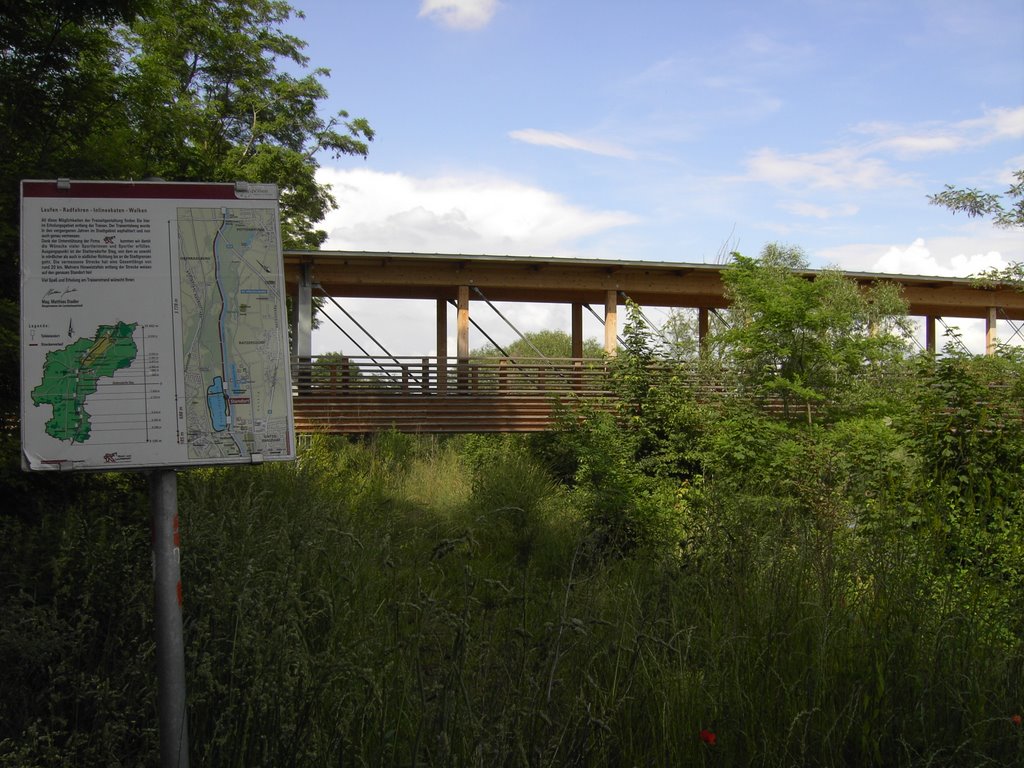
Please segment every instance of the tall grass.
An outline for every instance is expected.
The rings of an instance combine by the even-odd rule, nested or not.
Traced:
[[[1008,718],[1021,704],[1021,644],[995,643],[961,600],[950,600],[920,582],[925,551],[882,536],[869,553],[849,545],[847,529],[805,520],[754,529],[715,499],[692,513],[692,523],[725,542],[749,534],[741,546],[704,546],[704,557],[638,555],[616,558],[595,551],[569,495],[517,440],[440,442],[392,435],[364,445],[317,438],[296,465],[190,474],[184,484],[191,730],[199,763],[210,765],[918,765],[1004,765],[1021,758],[1021,733]],[[701,730],[715,733],[714,746],[701,739]]]
[[[602,548],[587,526],[580,496],[554,480],[523,439],[467,437],[443,440],[391,434],[364,443],[318,437],[306,442],[295,464],[193,471],[180,476],[188,700],[194,766],[655,766],[720,765],[920,766],[1011,765],[1024,759],[1024,734],[1009,718],[1023,707],[1024,651],[1015,624],[993,632],[984,583],[927,579],[934,547],[891,519],[866,533],[849,528],[835,498],[815,494],[807,509],[769,509],[773,499],[715,487],[681,489],[677,513],[686,538],[675,551],[635,550],[627,556]],[[115,525],[84,534],[113,511],[77,509],[62,525],[61,582],[81,586],[81,604],[61,597],[64,626],[79,627],[52,652],[74,651],[93,668],[80,679],[48,679],[42,667],[29,682],[51,686],[49,711],[0,736],[0,764],[10,765],[154,764],[151,699],[152,651],[143,609],[116,607],[149,602],[123,587],[145,578],[145,536],[121,535]],[[68,722],[69,696],[109,714]],[[32,629],[0,628],[0,651],[13,660],[9,643],[25,641]],[[27,682],[9,674],[5,694],[32,708]],[[39,610],[13,613],[7,601],[4,619],[46,624]],[[61,635],[50,629],[39,640],[56,643]]]

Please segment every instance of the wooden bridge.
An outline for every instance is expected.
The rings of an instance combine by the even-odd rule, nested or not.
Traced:
[[[549,429],[561,405],[584,402],[597,405],[609,403],[607,359],[584,359],[582,310],[592,304],[603,310],[605,355],[613,357],[617,347],[618,309],[628,298],[640,305],[697,309],[697,338],[702,342],[708,331],[709,311],[727,307],[721,265],[517,257],[355,252],[285,251],[286,284],[295,306],[293,331],[293,382],[296,428],[301,432],[369,433],[391,428],[411,432],[522,432]],[[322,295],[334,298],[429,299],[436,301],[436,349],[430,356],[316,358],[311,355],[312,301],[315,287]],[[563,359],[524,359],[470,358],[470,300],[558,303],[571,305],[571,357]],[[1024,321],[1024,294],[1008,285],[980,286],[967,279],[848,273],[848,277],[865,286],[882,280],[899,283],[911,314],[924,317],[927,347],[934,352],[938,318],[980,318],[985,320],[985,349],[995,349],[997,320]],[[448,355],[448,303],[457,305],[456,355]],[[803,275],[812,281],[818,272],[809,270]]]

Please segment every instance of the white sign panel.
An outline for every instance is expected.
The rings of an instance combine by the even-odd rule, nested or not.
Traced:
[[[294,437],[277,190],[275,186],[149,182],[29,181],[22,182],[21,264],[22,422],[23,464],[31,470],[112,469],[242,463],[294,458]]]

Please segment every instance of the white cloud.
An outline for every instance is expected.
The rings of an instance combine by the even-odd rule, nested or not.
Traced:
[[[749,180],[769,183],[780,186],[798,185],[813,188],[842,189],[875,189],[886,187],[907,185],[911,182],[908,177],[895,171],[881,159],[865,156],[863,152],[855,148],[839,148],[818,153],[784,154],[770,148],[764,148],[753,153],[747,160],[747,175]]]
[[[982,146],[1000,140],[1024,137],[1024,107],[989,109],[980,117],[954,122],[932,122],[914,126],[901,126],[890,123],[876,122],[862,123],[854,128],[854,132],[875,137],[875,141],[863,150],[869,152],[892,152],[899,155],[914,155],[952,152],[966,148]]]
[[[604,156],[632,159],[635,155],[632,151],[622,146],[607,142],[576,137],[564,133],[531,129],[514,130],[508,134],[510,138],[529,144],[581,151]]]
[[[969,276],[993,267],[1005,267],[1006,263],[998,251],[945,254],[945,258],[939,253],[933,254],[923,238],[917,238],[907,247],[892,246],[876,260],[870,271],[892,274],[927,274],[941,276]]]
[[[950,123],[930,123],[910,127],[884,122],[865,122],[853,127],[852,131],[867,138],[861,141],[814,153],[784,153],[768,146],[752,152],[746,160],[746,180],[767,183],[782,187],[799,186],[815,189],[847,190],[851,189],[872,190],[913,184],[911,175],[896,170],[888,159],[902,159],[931,154],[953,153],[965,149],[983,146],[997,141],[1024,137],[1024,107],[989,109],[981,117]]]
[[[636,223],[639,219],[628,212],[591,210],[571,203],[551,192],[499,176],[448,176],[420,178],[398,173],[382,173],[364,169],[345,170],[322,168],[317,175],[318,182],[331,184],[339,207],[320,224],[329,233],[325,249],[504,254],[572,255],[576,240],[614,228]]]
[[[948,277],[968,277],[991,268],[1001,268],[1024,257],[1024,246],[1019,237],[1015,240],[1002,230],[993,230],[989,233],[980,231],[974,236],[952,237],[916,238],[908,244],[853,244],[821,251],[815,255],[825,263],[835,265],[847,270],[855,271]]]
[[[498,8],[498,0],[422,0],[418,17],[426,17],[437,21],[447,27],[470,30],[479,29],[487,25],[495,14]]]
[[[844,204],[832,207],[823,206],[799,201],[789,201],[778,204],[780,208],[796,215],[824,220],[837,217],[844,217],[856,215],[860,210],[858,206],[851,204]]]
[[[916,155],[941,152],[949,152],[966,147],[967,143],[963,138],[949,135],[903,135],[887,139],[874,146],[876,150],[890,150],[900,155]]]
[[[988,111],[984,117],[975,122],[980,127],[983,140],[993,140],[999,138],[1019,138],[1024,137],[1024,106],[1015,108],[1001,108]]]

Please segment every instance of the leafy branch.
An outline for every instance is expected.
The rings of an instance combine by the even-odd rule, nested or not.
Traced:
[[[991,217],[994,224],[1002,228],[1017,228],[1024,227],[1024,170],[1017,170],[1012,174],[1016,180],[1003,195],[990,193],[974,188],[960,189],[948,184],[944,191],[927,197],[931,204],[947,208],[954,213],[963,212],[970,218],[983,217]],[[1008,206],[1004,208],[1004,198]]]

